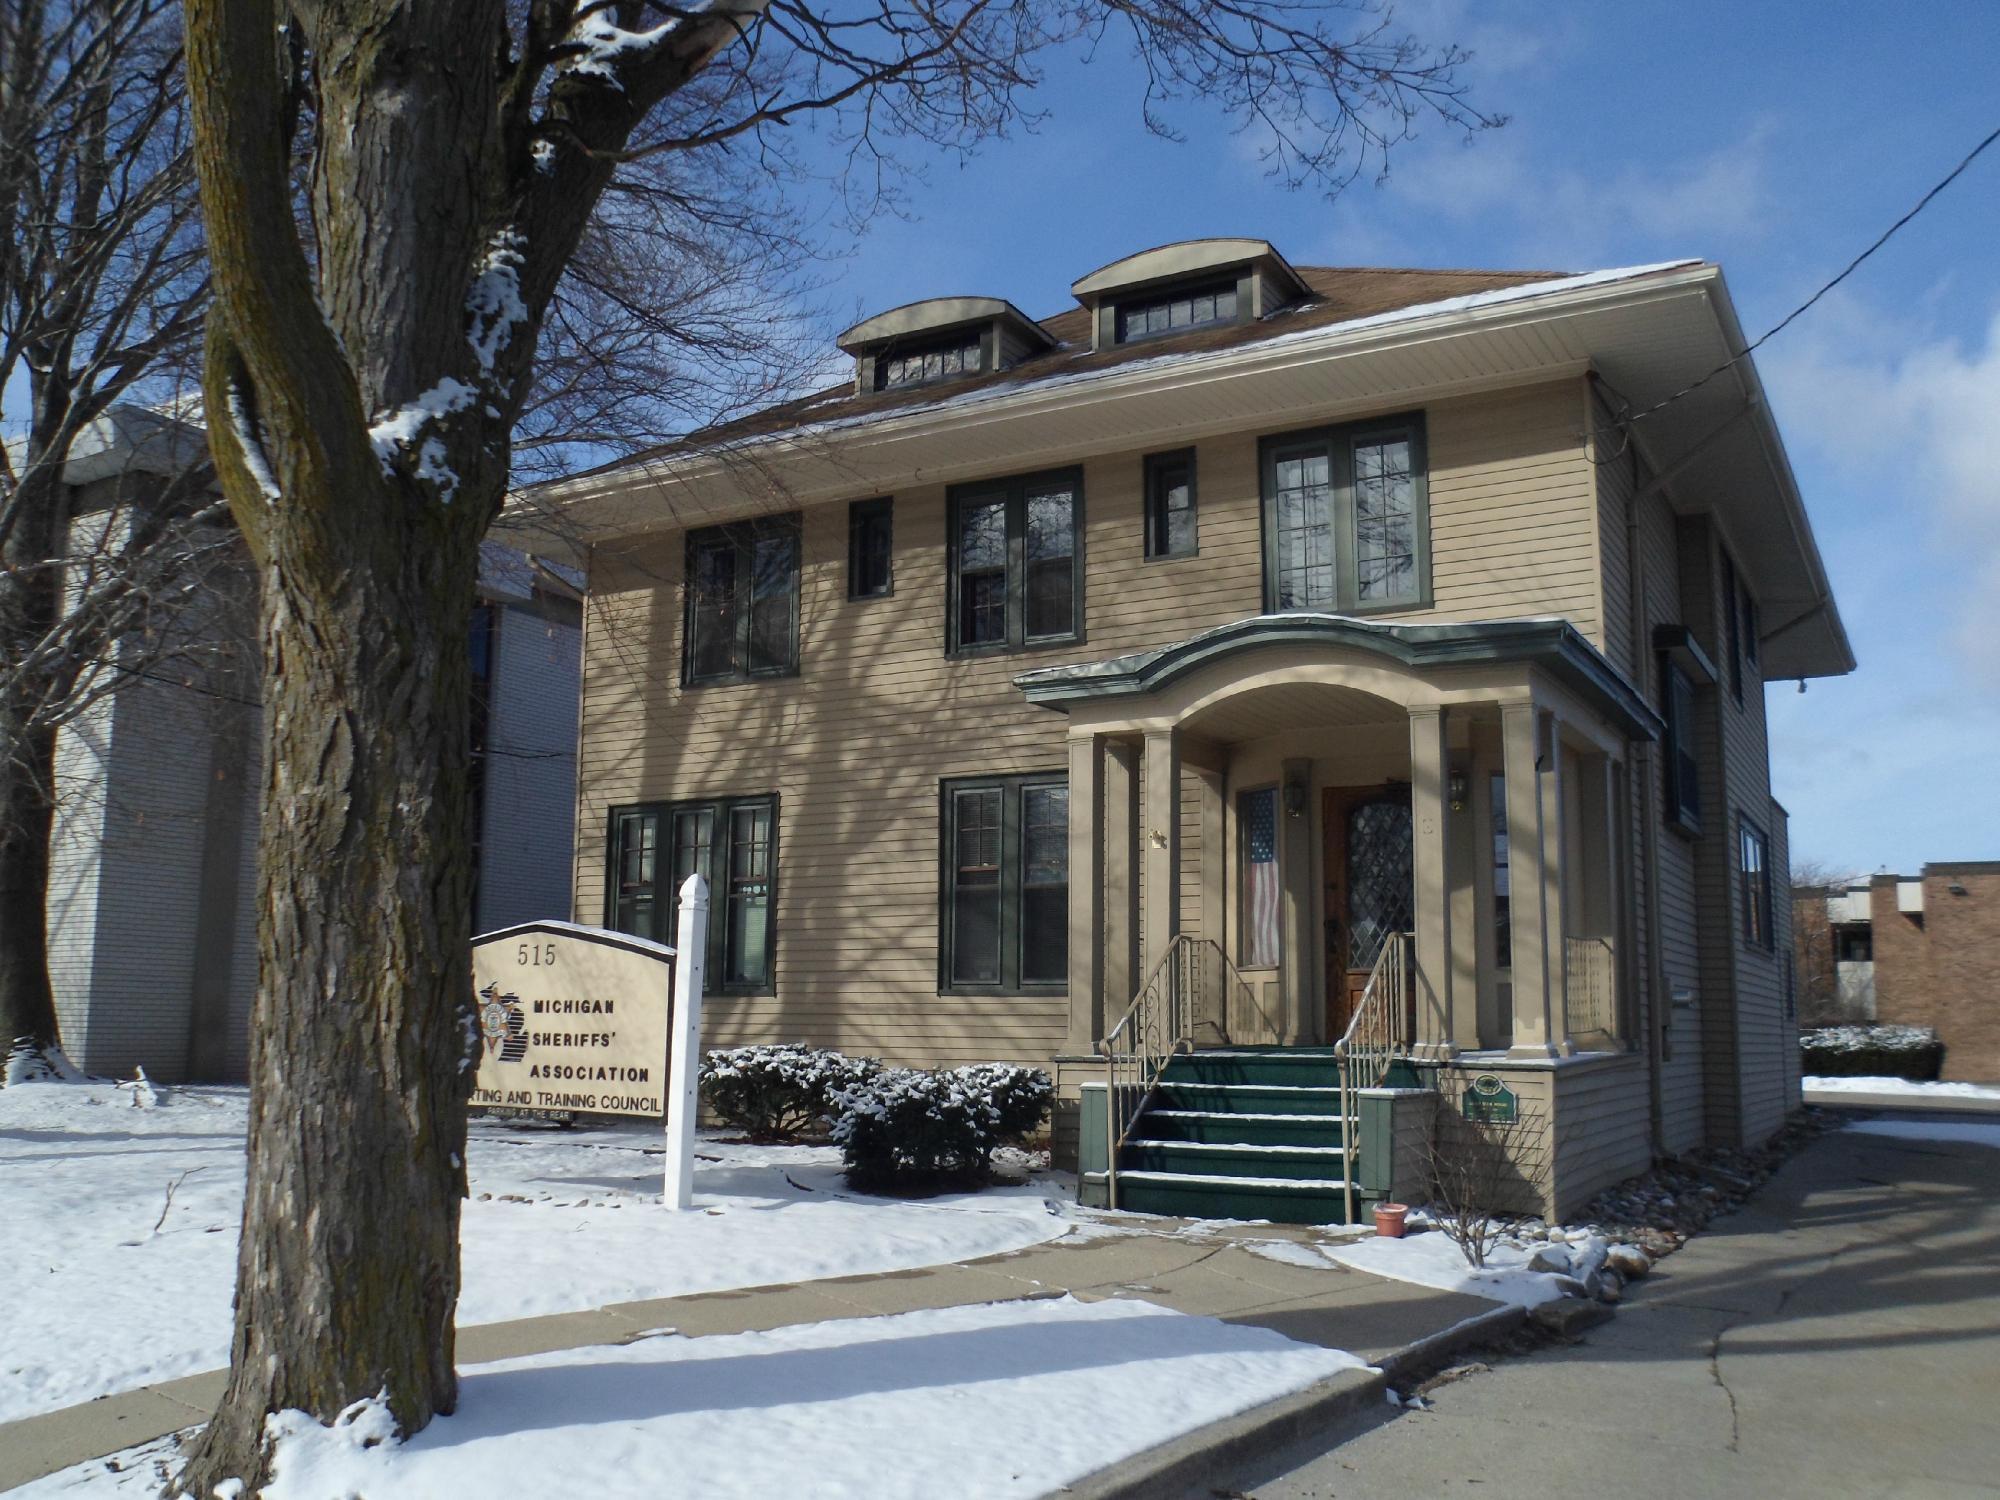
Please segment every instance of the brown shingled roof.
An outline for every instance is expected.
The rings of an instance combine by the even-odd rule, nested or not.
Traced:
[[[1314,296],[1254,323],[1210,328],[1092,352],[1089,348],[1091,312],[1079,306],[1038,321],[1058,346],[1007,369],[966,378],[879,392],[855,393],[851,382],[768,408],[585,471],[591,475],[808,425],[918,407],[971,390],[1003,386],[1029,387],[1046,376],[1087,373],[1161,355],[1222,350],[1309,328],[1329,326],[1452,298],[1561,278],[1574,273],[1341,267],[1296,267]]]

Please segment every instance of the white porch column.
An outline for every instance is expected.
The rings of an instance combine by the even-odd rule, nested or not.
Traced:
[[[1068,989],[1069,1017],[1064,1052],[1071,1056],[1092,1054],[1105,1031],[1105,1010],[1115,1002],[1105,994],[1105,844],[1102,821],[1105,782],[1105,743],[1099,735],[1081,734],[1069,739],[1068,802]]]
[[[1533,702],[1507,703],[1502,708],[1502,733],[1508,829],[1513,1030],[1511,1054],[1528,1058],[1557,1055],[1551,1009],[1560,980],[1560,952],[1552,969],[1547,935],[1551,892],[1559,889],[1559,805],[1545,818],[1545,791],[1559,791],[1553,743],[1547,746],[1545,770],[1543,722]]]
[[[1449,759],[1445,711],[1434,706],[1409,709],[1415,950],[1416,1050],[1419,1055],[1449,1059],[1457,1053],[1454,1041],[1450,859],[1450,813],[1447,786]]]
[[[1181,760],[1177,730],[1147,731],[1144,742],[1144,771],[1142,832],[1143,844],[1145,949],[1138,983],[1142,983],[1180,929],[1180,845],[1179,800]]]
[[[1103,1026],[1115,1025],[1133,1000],[1137,986],[1139,922],[1138,746],[1125,740],[1111,740],[1105,745],[1103,810],[1104,888]]]

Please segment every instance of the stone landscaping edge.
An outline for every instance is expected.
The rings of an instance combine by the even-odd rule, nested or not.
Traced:
[[[1054,1494],[1079,1500],[1170,1500],[1207,1481],[1223,1478],[1271,1451],[1310,1436],[1322,1435],[1335,1424],[1384,1404],[1386,1390],[1400,1375],[1449,1356],[1453,1352],[1511,1334],[1528,1319],[1519,1306],[1499,1306],[1399,1349],[1373,1368],[1340,1372],[1302,1390],[1219,1421],[1122,1460]]]

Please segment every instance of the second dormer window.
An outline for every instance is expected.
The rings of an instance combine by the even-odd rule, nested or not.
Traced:
[[[977,373],[982,369],[982,340],[976,332],[877,357],[875,389],[886,390],[920,384],[953,376]]]
[[[1116,337],[1119,343],[1207,326],[1235,323],[1238,316],[1238,290],[1234,279],[1144,296],[1118,306]]]

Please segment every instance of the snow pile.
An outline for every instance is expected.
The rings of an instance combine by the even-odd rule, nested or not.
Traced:
[[[1838,1094],[1844,1093],[1890,1095],[1928,1099],[1968,1098],[2000,1101],[2000,1086],[1960,1082],[1921,1082],[1893,1076],[1809,1076],[1803,1079],[1803,1088],[1807,1093]]]
[[[1544,1252],[1504,1242],[1489,1250],[1485,1269],[1473,1270],[1457,1247],[1443,1232],[1431,1231],[1398,1238],[1382,1237],[1364,1238],[1345,1245],[1323,1247],[1323,1253],[1337,1263],[1361,1271],[1443,1291],[1462,1293],[1529,1308],[1572,1294],[1575,1278],[1562,1272],[1529,1270],[1529,1260]],[[1601,1245],[1586,1247],[1601,1262]]]
[[[1351,1354],[1295,1343],[1269,1330],[1189,1316],[1132,1300],[1083,1303],[1070,1298],[968,1306],[698,1339],[667,1337],[498,1362],[464,1371],[459,1410],[406,1442],[382,1441],[389,1424],[378,1402],[359,1403],[331,1429],[295,1417],[273,1420],[278,1443],[269,1500],[339,1500],[358,1494],[407,1500],[643,1493],[665,1497],[813,1497],[894,1500],[960,1495],[990,1500],[1045,1495],[1162,1442],[1363,1364]],[[143,1462],[117,1475],[84,1465],[16,1492],[25,1497],[150,1493],[155,1478]]]
[[[1900,1025],[1846,1025],[1814,1029],[1801,1033],[1800,1044],[1805,1073],[1817,1076],[1847,1076],[1892,1074],[1911,1079],[1935,1079],[1943,1058],[1944,1046],[1934,1029]]]
[[[480,1120],[472,1128],[467,1164],[471,1200],[464,1204],[462,1326],[666,1296],[922,1267],[1028,1247],[1063,1235],[1072,1226],[1066,1194],[1037,1182],[917,1201],[872,1200],[847,1191],[836,1150],[698,1142],[694,1212],[676,1213],[661,1206],[663,1135],[655,1124],[558,1131]],[[156,1108],[131,1108],[130,1093],[108,1084],[13,1087],[0,1092],[0,1263],[8,1289],[9,1315],[0,1321],[0,1422],[227,1364],[247,1122],[247,1091],[178,1086]]]
[[[59,1083],[82,1083],[85,1076],[73,1066],[60,1046],[41,1047],[28,1037],[22,1037],[12,1043],[0,1063],[0,1087],[11,1088],[18,1084]]]

